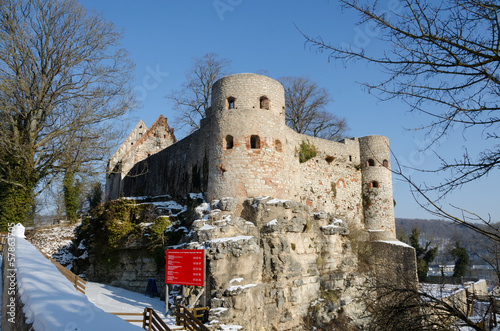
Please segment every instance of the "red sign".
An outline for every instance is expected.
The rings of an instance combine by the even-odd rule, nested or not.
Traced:
[[[204,280],[205,258],[204,250],[166,250],[166,268],[165,283],[169,284],[199,286],[204,286]]]

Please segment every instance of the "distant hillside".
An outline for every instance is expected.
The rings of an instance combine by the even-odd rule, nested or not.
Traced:
[[[455,244],[458,241],[460,245],[466,248],[472,263],[483,264],[483,262],[472,253],[480,254],[486,254],[485,250],[487,245],[485,245],[486,241],[485,237],[461,225],[456,224],[449,221],[432,219],[416,219],[396,218],[396,229],[398,239],[403,238],[407,238],[415,227],[421,230],[421,241],[423,245],[426,241],[431,241],[431,247],[438,245],[438,256],[435,261],[439,263],[452,261],[448,255],[449,251]]]

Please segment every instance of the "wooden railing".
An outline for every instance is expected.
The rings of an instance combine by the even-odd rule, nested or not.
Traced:
[[[108,314],[110,314],[121,317],[123,319],[128,322],[133,323],[144,323],[144,313],[121,313],[111,312]],[[134,316],[138,316],[142,317],[140,319],[136,318],[134,319],[133,315]]]
[[[152,308],[145,308],[144,310],[143,325],[143,329],[151,331],[171,331],[171,330],[167,325]]]
[[[0,254],[3,254],[3,250],[4,244],[5,246],[7,242],[8,232],[0,232]]]
[[[76,290],[84,294],[85,294],[86,285],[86,281],[81,278],[73,273],[53,259],[53,258],[42,252],[42,254],[54,264],[57,268],[74,286]]]
[[[201,308],[197,308],[189,309],[182,306],[176,306],[176,324],[184,326],[186,330],[195,331],[201,330],[202,331],[210,331],[198,318],[204,316],[205,311],[208,311],[208,308],[205,307]]]

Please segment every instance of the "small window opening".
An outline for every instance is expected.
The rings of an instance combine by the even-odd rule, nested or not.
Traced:
[[[264,109],[269,110],[270,108],[270,101],[267,97],[263,96],[260,99],[260,109]]]
[[[352,162],[352,157],[353,156],[349,155],[349,161]]]
[[[282,152],[282,144],[280,140],[276,140],[275,143],[276,150],[279,152]]]
[[[228,149],[232,149],[233,147],[233,136],[229,135],[227,135],[225,139],[225,148]]]
[[[233,97],[228,97],[227,100],[227,108],[230,109],[235,109],[235,98]]]
[[[377,181],[372,181],[371,186],[374,188],[379,188],[379,182]]]
[[[367,159],[366,165],[369,166],[375,166],[375,161],[373,159],[369,159],[368,161]]]
[[[388,167],[389,165],[388,160],[383,160],[383,165],[384,167]]]
[[[252,135],[250,139],[250,148],[253,149],[259,149],[260,147],[260,140],[259,136],[255,135]]]

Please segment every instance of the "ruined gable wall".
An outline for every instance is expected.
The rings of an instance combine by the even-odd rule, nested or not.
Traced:
[[[144,133],[140,135],[140,138],[128,152],[123,157],[121,161],[122,163],[121,167],[122,177],[126,175],[135,164],[156,153],[176,142],[176,139],[165,118],[161,114],[150,128]]]
[[[139,141],[143,135],[148,129],[142,119],[138,123],[124,141],[110,159],[108,166],[108,171],[113,170],[117,164],[135,145]]]

